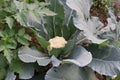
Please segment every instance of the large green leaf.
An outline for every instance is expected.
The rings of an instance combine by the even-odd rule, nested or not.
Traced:
[[[91,48],[89,49],[93,55],[93,58],[92,62],[88,65],[90,67],[97,72],[103,74],[103,75],[107,75],[112,76],[118,74],[120,71],[120,48],[117,48],[113,46],[107,46],[103,47],[91,46]]]
[[[43,53],[39,51],[36,49],[30,48],[26,46],[24,47],[23,47],[19,50],[18,55],[18,56],[20,59],[21,60],[26,63],[32,63],[37,61],[38,64],[42,66],[45,66],[51,61],[49,57],[48,57]]]
[[[67,62],[73,63],[81,67],[85,66],[91,62],[92,61],[92,57],[91,53],[86,50],[86,49],[79,45],[79,46],[74,47],[73,51],[71,53],[68,57],[67,59],[63,60],[64,63],[64,61]]]
[[[78,67],[78,66],[71,64],[64,64],[62,65],[58,66],[60,67],[54,67],[52,68],[46,73],[45,80],[88,80],[89,79],[87,74],[83,69]]]

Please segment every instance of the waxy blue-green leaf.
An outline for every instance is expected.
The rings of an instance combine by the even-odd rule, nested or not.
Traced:
[[[5,80],[15,80],[16,79],[16,75],[14,75],[14,72],[10,71],[9,70],[6,76]]]
[[[52,63],[53,67],[58,67],[60,64],[62,62],[53,55],[51,58]]]
[[[47,71],[49,72],[46,73],[45,80],[88,80],[88,77],[86,72],[81,68],[75,65],[71,64],[62,64],[64,65],[60,65],[59,67],[54,67]]]
[[[35,70],[33,65],[29,64],[24,64],[22,67],[22,71],[19,75],[19,78],[22,79],[29,79],[33,77],[34,75],[34,70]]]
[[[92,4],[92,0],[83,0],[85,1],[81,0],[73,0],[75,1],[71,0],[66,0],[66,3],[68,6],[69,7],[77,12],[77,13],[80,18],[81,19],[85,20],[85,18],[89,18],[90,13],[89,12]]]
[[[101,74],[111,76],[118,74],[120,71],[120,48],[117,48],[113,46],[98,47],[93,48],[95,47],[94,46],[90,46],[94,49],[90,49],[91,53],[93,54],[93,58],[92,62],[88,65],[90,67],[95,71]]]
[[[63,62],[66,62],[75,64],[81,67],[83,67],[87,65],[92,61],[92,57],[91,53],[86,50],[86,49],[79,45],[79,46],[74,47],[73,51],[71,52],[67,59],[64,59]]]
[[[74,14],[73,18],[73,22],[76,28],[77,27],[79,29],[84,31],[84,35],[85,35],[87,39],[92,41],[92,43],[96,43],[99,44],[105,41],[106,40],[99,39],[97,35],[97,31],[102,27],[103,27],[103,25],[97,17],[94,17],[90,18],[90,13],[89,13],[91,5],[92,5],[92,1],[90,0],[83,0],[85,1],[81,0],[73,0],[75,1],[71,0],[66,0],[66,4],[69,5],[67,6],[74,10],[76,11],[74,12],[73,16]]]
[[[23,47],[19,50],[18,55],[18,56],[20,59],[21,60],[26,63],[30,63],[37,62],[39,65],[44,66],[45,66],[51,61],[49,57],[48,57],[43,53],[39,51],[36,49],[30,48],[26,46],[24,47]]]

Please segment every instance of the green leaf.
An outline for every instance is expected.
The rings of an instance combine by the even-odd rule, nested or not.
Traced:
[[[22,62],[18,60],[12,60],[12,61],[9,67],[11,68],[9,69],[15,72],[20,73],[22,72]]]
[[[27,26],[27,20],[26,16],[22,13],[16,13],[18,14],[14,15],[14,17],[21,25],[26,26]]]
[[[16,34],[15,33],[14,29],[6,29],[3,34],[9,36],[7,37],[12,37]]]
[[[3,80],[6,75],[6,71],[5,68],[3,68],[1,69],[0,67],[0,80]]]
[[[25,33],[25,29],[23,28],[21,29],[19,29],[18,34],[19,36],[23,36]]]
[[[3,32],[4,31],[0,31],[0,37],[4,37]]]
[[[58,0],[53,0],[55,1],[51,0],[45,0],[49,3],[50,3],[49,7],[51,11],[52,10],[54,13],[58,14],[54,17],[60,17],[58,18],[64,19],[64,10],[62,6],[60,4]]]
[[[6,17],[5,19],[7,24],[8,24],[9,28],[12,29],[14,21],[14,19],[10,17]]]
[[[120,41],[116,40],[114,42],[113,40],[113,45],[117,47],[120,47]]]
[[[2,54],[0,54],[0,69],[3,68],[5,68],[7,65],[7,61],[4,55]]]
[[[11,50],[7,49],[4,50],[4,55],[8,61],[10,64],[12,59],[13,59],[13,55]]]
[[[37,37],[38,41],[43,48],[46,49],[47,49],[47,48],[49,44],[49,42],[42,37],[40,36]]]
[[[2,44],[0,44],[0,52],[4,50],[4,45]],[[1,41],[0,40],[0,42],[1,42]]]
[[[63,54],[66,55],[71,52],[74,47],[75,43],[75,41],[73,40],[69,40],[63,49]]]
[[[40,16],[37,12],[33,11],[29,11],[29,13],[28,13],[31,19],[36,22],[41,24],[41,20]]]
[[[6,48],[11,49],[16,49],[17,45],[17,41],[16,43],[15,39],[11,38],[12,39],[9,39],[6,45]]]
[[[24,37],[26,39],[30,41],[31,40],[31,36],[27,35],[29,34],[24,34],[23,38]]]
[[[22,36],[18,36],[17,39],[17,41],[23,45],[27,45],[25,46],[29,45],[29,42],[24,38],[22,37],[24,36],[20,37]]]
[[[50,51],[49,55],[52,56],[53,54],[56,58],[57,57],[61,54],[62,50],[62,48],[54,48]]]
[[[47,8],[44,8],[40,10],[39,13],[39,14],[49,16],[55,16],[57,14],[51,11]]]
[[[112,80],[120,80],[120,74],[118,74],[115,79]]]

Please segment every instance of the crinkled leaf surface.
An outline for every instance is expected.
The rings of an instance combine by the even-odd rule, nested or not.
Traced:
[[[21,49],[20,49],[18,53],[20,53],[18,55],[21,61],[22,59],[22,61],[27,63],[36,62],[37,61],[39,65],[44,66],[45,66],[51,61],[49,57],[45,56],[45,54],[41,52],[36,49],[30,48],[26,46],[24,47]]]
[[[76,46],[71,53],[68,58],[68,59],[63,60],[64,63],[64,61],[67,62],[65,61],[72,63],[73,63],[81,67],[85,66],[91,62],[92,61],[92,57],[91,53],[86,50],[86,49],[79,45],[80,46]]]
[[[30,64],[24,64],[22,68],[23,68],[22,72],[19,74],[19,78],[22,79],[29,79],[33,77],[34,73],[34,66]]]
[[[92,46],[90,47],[94,49],[92,50],[91,48],[91,53],[93,54],[93,58],[92,62],[87,66],[91,67],[91,68],[99,73],[104,74],[102,75],[107,75],[111,76],[115,75],[120,72],[120,48],[117,48],[113,46],[105,47],[101,47],[97,48],[97,47]]]
[[[84,31],[84,36],[85,34],[86,38],[90,40],[94,43],[100,44],[101,43],[105,41],[106,40],[102,40],[98,38],[96,33],[98,30],[99,29],[104,25],[99,21],[99,19],[95,17],[89,18],[89,12],[92,2],[92,0],[83,0],[85,1],[81,0],[73,0],[75,1],[71,0],[67,0],[66,4],[72,9],[75,10],[73,18],[74,25],[79,29]]]
[[[10,71],[9,71],[6,76],[5,80],[15,80],[16,79],[16,75],[15,77],[14,72]]]
[[[64,65],[60,65],[59,67],[54,67],[52,68],[46,73],[45,80],[88,80],[88,78],[86,72],[81,68],[76,65],[70,64],[62,64]]]

